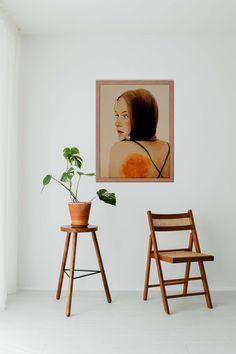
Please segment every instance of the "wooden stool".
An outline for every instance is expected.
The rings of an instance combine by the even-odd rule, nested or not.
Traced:
[[[108,303],[111,303],[111,298],[103,264],[96,235],[96,230],[97,232],[98,227],[93,225],[89,225],[86,227],[72,227],[70,224],[65,226],[61,226],[60,230],[67,233],[62,260],[60,273],[57,290],[56,297],[59,301],[60,298],[64,275],[64,272],[69,277],[68,300],[67,299],[66,316],[70,317],[71,311],[71,307],[73,287],[73,280],[79,278],[96,274],[101,272],[104,287]],[[100,270],[89,270],[75,269],[76,248],[77,242],[77,237],[78,233],[92,233],[92,236],[97,258],[99,267]],[[71,236],[71,232],[73,235],[70,270],[65,268]],[[74,271],[80,271],[89,272],[91,273],[82,276],[74,277]],[[69,274],[66,272],[69,271]]]

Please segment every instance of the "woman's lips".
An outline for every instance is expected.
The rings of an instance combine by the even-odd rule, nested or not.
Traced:
[[[118,130],[117,131],[118,134],[123,134],[125,132]]]

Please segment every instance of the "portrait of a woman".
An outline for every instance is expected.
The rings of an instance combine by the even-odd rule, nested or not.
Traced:
[[[156,100],[148,90],[142,89],[128,90],[118,97],[114,106],[115,122],[115,126],[119,141],[112,146],[110,154],[109,173],[110,177],[145,178],[165,178],[169,177],[170,169],[170,146],[167,142],[157,139],[156,135],[156,131],[158,120],[158,106]]]
[[[134,180],[141,181],[149,180],[158,181],[168,181],[171,177],[171,145],[169,131],[170,121],[163,125],[163,116],[168,116],[169,112],[169,107],[163,109],[164,104],[168,106],[169,93],[164,86],[162,90],[164,93],[157,95],[154,90],[146,85],[141,86],[135,85],[128,85],[127,90],[123,90],[115,96],[113,91],[113,102],[111,102],[112,97],[111,90],[104,91],[104,106],[109,105],[113,108],[106,111],[101,109],[101,114],[108,117],[106,122],[110,124],[103,124],[100,128],[101,133],[100,143],[103,148],[104,153],[107,157],[102,161],[107,167],[107,180],[130,181]],[[161,103],[162,121],[161,126],[165,125],[166,130],[164,135],[159,129],[160,114],[159,101],[159,97]],[[104,143],[109,140],[109,145]],[[164,95],[168,98],[163,99]],[[159,92],[161,92],[158,86]]]

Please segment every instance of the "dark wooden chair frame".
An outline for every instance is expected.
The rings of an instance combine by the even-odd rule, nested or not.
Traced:
[[[149,237],[145,279],[143,299],[147,301],[148,291],[149,288],[160,287],[164,309],[167,314],[170,314],[168,299],[188,296],[205,295],[206,302],[208,308],[213,308],[203,261],[214,261],[214,256],[201,253],[201,251],[194,220],[192,211],[189,209],[187,213],[175,214],[154,214],[149,211],[147,212],[150,230],[151,233]],[[171,249],[159,250],[155,233],[169,231],[180,231],[182,230],[190,230],[188,248]],[[184,278],[164,280],[161,261],[172,263],[186,263],[185,274]],[[152,257],[155,261],[159,279],[159,284],[149,284],[151,261]],[[188,292],[189,281],[193,281],[195,280],[202,280],[204,292]],[[181,294],[167,295],[166,290],[166,286],[175,285],[178,284],[183,284],[183,289]],[[190,277],[190,268],[193,261],[198,263],[201,277]],[[194,245],[195,251],[192,250]]]

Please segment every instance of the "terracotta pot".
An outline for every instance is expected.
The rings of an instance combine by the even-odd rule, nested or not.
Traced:
[[[86,227],[88,224],[89,215],[90,213],[91,203],[87,202],[81,202],[77,203],[68,203],[69,210],[71,219],[71,225],[74,226]]]

